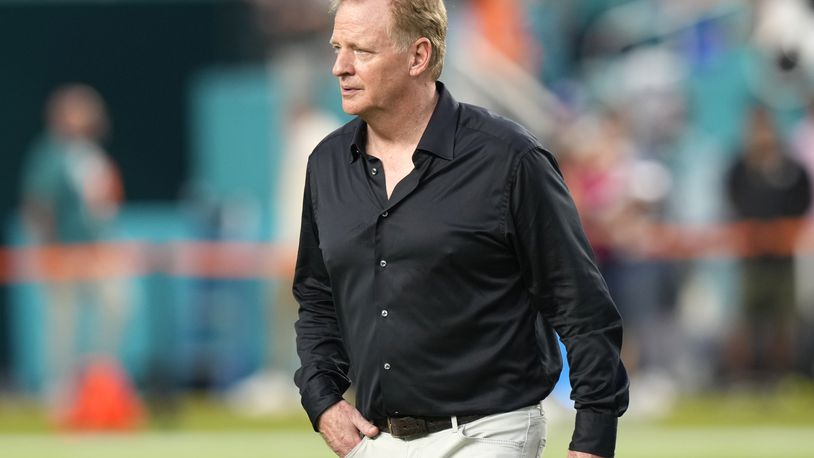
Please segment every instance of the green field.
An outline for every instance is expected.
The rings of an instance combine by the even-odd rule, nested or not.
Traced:
[[[0,458],[124,458],[134,457],[203,458],[255,457],[328,458],[332,456],[317,434],[310,431],[304,415],[298,412],[272,418],[252,419],[238,416],[216,402],[200,398],[184,401],[176,415],[147,426],[144,430],[128,434],[59,434],[49,428],[41,412],[35,405],[7,401],[0,404]],[[709,396],[684,400],[667,416],[657,421],[623,417],[620,426],[617,456],[623,458],[814,458],[814,397],[809,390],[795,390],[769,396],[757,396],[749,394]],[[570,431],[570,419],[561,417],[551,423],[545,457],[565,457]]]
[[[105,435],[61,436],[37,434],[0,435],[0,456],[18,458],[106,458],[117,457],[124,458],[161,457],[184,458],[269,457],[314,458],[332,457],[316,434],[304,431],[233,432],[153,432],[130,435]],[[691,457],[740,458],[766,457],[807,458],[814,456],[814,430],[810,427],[711,427],[697,428],[630,426],[622,429],[617,452],[618,457],[642,458],[646,457],[683,458]],[[568,437],[564,429],[558,428],[549,435],[549,444],[545,453],[545,457],[565,457]]]

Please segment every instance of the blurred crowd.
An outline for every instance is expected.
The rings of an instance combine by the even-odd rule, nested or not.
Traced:
[[[601,268],[625,322],[624,360],[633,378],[631,412],[656,415],[678,395],[710,390],[773,387],[790,377],[814,378],[814,286],[814,235],[811,204],[814,169],[814,1],[666,0],[447,0],[450,17],[449,56],[442,79],[459,100],[484,105],[531,128],[558,159]],[[330,20],[326,0],[247,0],[253,29],[247,32],[279,90],[276,148],[278,170],[268,183],[277,230],[252,241],[274,244],[272,287],[237,292],[257,295],[272,311],[247,318],[267,323],[269,356],[221,384],[208,371],[209,385],[228,390],[237,406],[260,411],[296,404],[289,378],[296,364],[292,341],[296,307],[289,292],[307,155],[319,140],[344,121],[331,97],[336,83],[331,80]],[[46,107],[44,134],[31,146],[21,178],[21,211],[30,243],[45,245],[91,246],[105,239],[105,229],[127,203],[121,176],[103,146],[108,123],[103,95],[85,84],[56,87]],[[126,298],[135,294],[126,281],[73,275],[61,278],[48,274],[41,299],[48,305],[44,327],[45,382],[39,386],[48,402],[67,415],[72,407],[62,406],[81,352],[109,365],[122,352],[120,339],[134,310]],[[249,210],[212,191],[184,196],[213,229],[212,240],[228,241]],[[220,333],[224,311],[212,303],[235,292],[203,281],[196,287],[208,297],[195,313],[198,333]],[[78,250],[57,255],[61,268],[80,273],[94,263],[93,252]],[[227,365],[241,346],[203,348],[199,357]],[[83,307],[97,309],[93,335],[78,338]],[[159,378],[159,395],[175,390],[173,382]],[[255,274],[264,280],[267,269]],[[134,381],[140,387],[148,377]]]

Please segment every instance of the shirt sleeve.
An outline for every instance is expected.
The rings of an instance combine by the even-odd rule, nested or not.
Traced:
[[[318,421],[321,414],[327,409],[342,399],[342,395],[350,385],[348,377],[349,361],[339,329],[330,282],[319,245],[319,238],[312,196],[312,181],[310,177],[311,171],[309,166],[306,177],[299,246],[293,285],[293,293],[299,304],[298,320],[295,325],[297,350],[302,366],[295,372],[295,382],[300,391],[302,404],[307,413],[315,431],[318,431]]]
[[[593,259],[593,254],[581,226],[578,215],[555,160],[548,152],[538,148],[527,152],[518,161],[509,195],[509,214],[507,218],[507,234],[515,249],[524,280],[535,306],[556,331],[566,348],[570,369],[571,395],[577,410],[575,427],[569,449],[609,457],[614,456],[618,417],[624,413],[628,404],[628,378],[620,357],[622,338],[622,320]]]

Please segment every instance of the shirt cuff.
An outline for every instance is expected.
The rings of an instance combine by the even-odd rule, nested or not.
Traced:
[[[578,411],[576,417],[575,427],[571,442],[569,446],[570,450],[593,454],[607,458],[614,458],[618,421],[618,416],[611,414],[605,414],[588,411]]]
[[[299,389],[301,397],[301,403],[311,422],[314,430],[318,432],[318,421],[323,412],[333,405],[342,400],[343,393],[347,390],[349,382],[345,376],[337,370],[325,370],[319,371],[315,364],[301,367],[295,374],[295,382]]]
[[[319,432],[319,418],[331,406],[342,400],[342,396],[337,395],[335,396],[327,396],[316,399],[311,399],[307,401],[303,396],[302,401],[302,406],[304,407],[312,426],[314,427],[314,431]]]

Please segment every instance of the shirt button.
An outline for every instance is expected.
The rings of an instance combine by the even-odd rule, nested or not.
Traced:
[[[374,176],[378,173],[378,169],[375,167],[374,166],[371,170],[371,175],[375,175]]]
[[[384,218],[386,218],[389,214],[389,212],[387,211],[385,211],[380,215]]]
[[[385,370],[390,370],[391,367],[389,363],[385,363],[383,366]]]
[[[381,316],[383,317],[387,317],[389,313],[387,310],[382,310],[381,312]]]
[[[385,268],[387,264],[386,260],[381,260],[380,263],[380,267]]]

